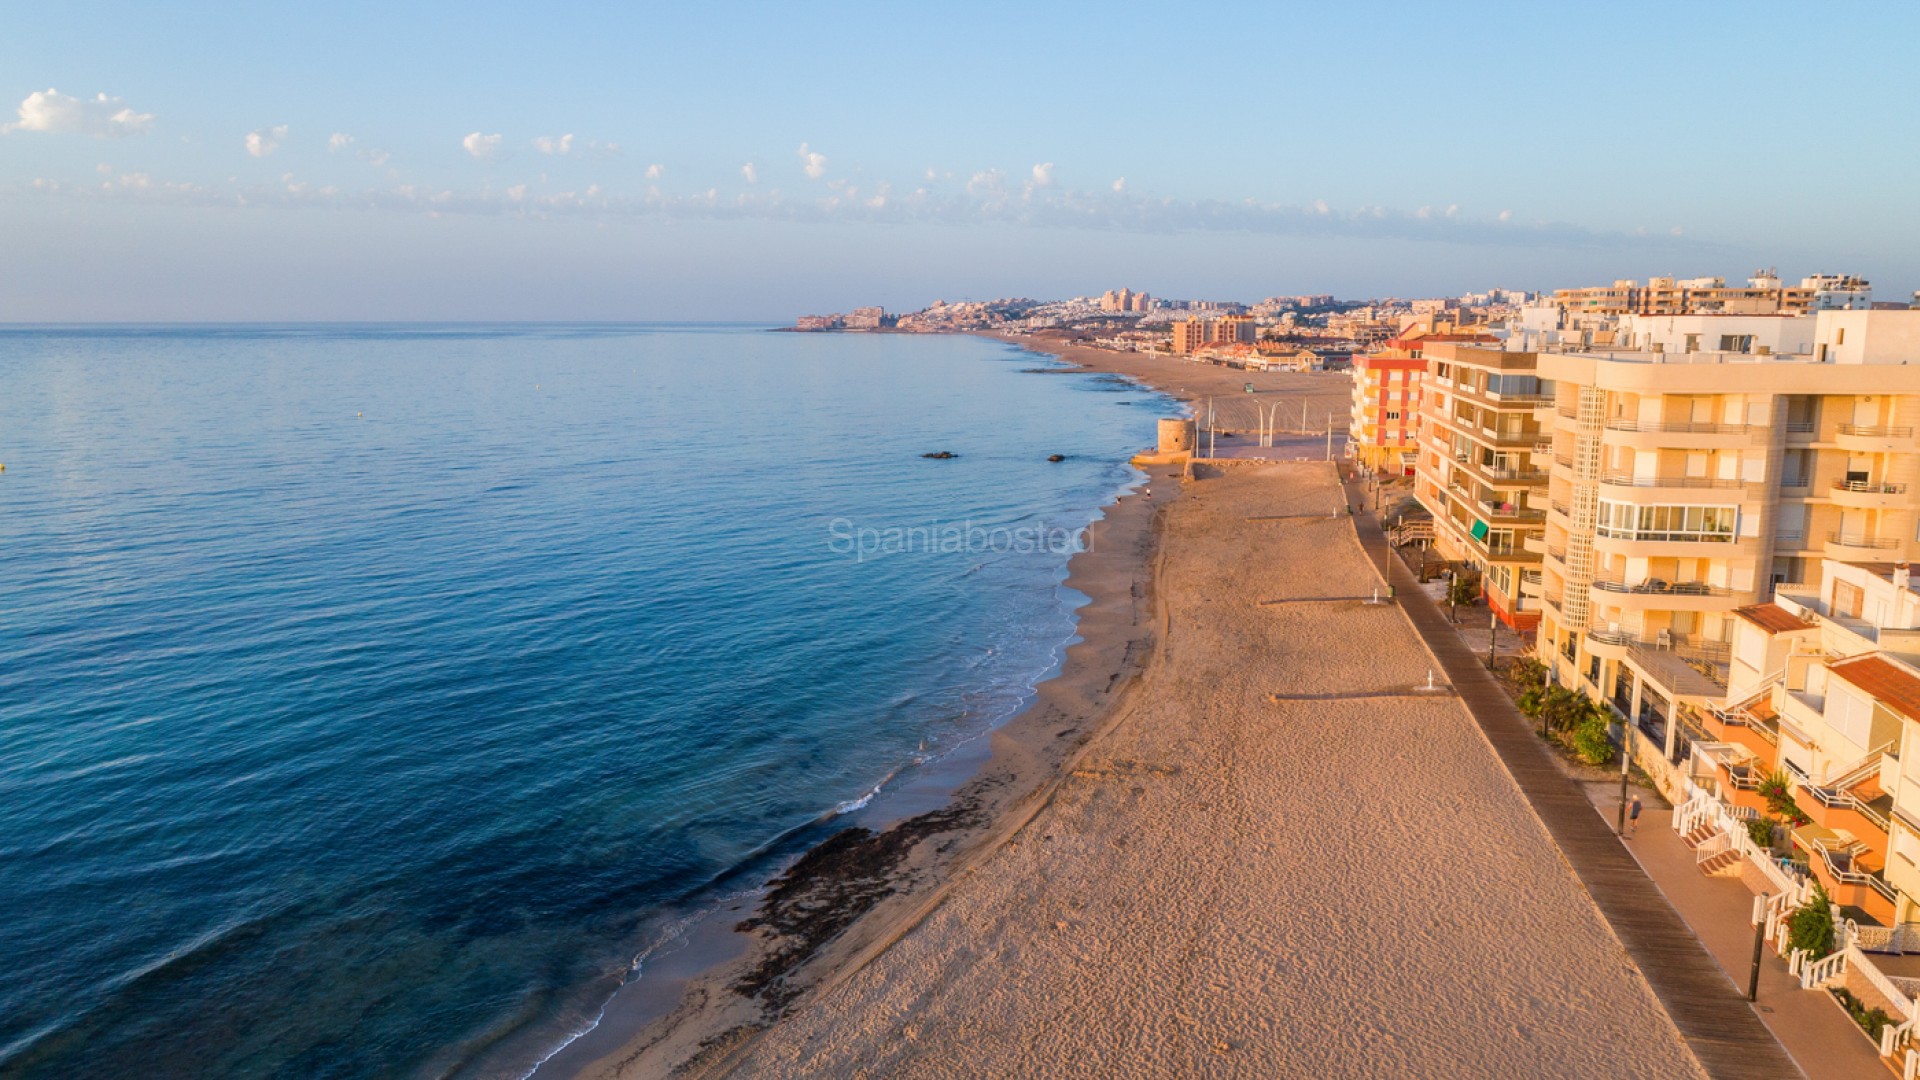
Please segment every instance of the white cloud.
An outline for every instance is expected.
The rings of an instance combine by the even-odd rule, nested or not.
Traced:
[[[966,190],[970,196],[993,195],[1004,194],[1003,175],[999,169],[989,169],[976,173],[967,181]]]
[[[503,141],[503,136],[499,134],[483,134],[477,131],[464,136],[461,145],[475,159],[484,161],[493,159],[497,154]]]
[[[1670,228],[1669,233],[1671,236],[1678,237],[1682,236],[1684,232],[1683,227],[1676,225]]]
[[[990,169],[973,175],[965,193],[919,189],[897,194],[885,182],[864,193],[834,179],[812,196],[796,196],[776,189],[756,188],[724,197],[711,188],[700,194],[670,195],[655,187],[627,194],[593,187],[548,193],[527,187],[460,189],[400,183],[354,191],[312,186],[285,175],[279,184],[247,184],[234,177],[208,184],[170,182],[144,174],[110,171],[79,184],[41,178],[33,182],[32,190],[59,198],[257,209],[331,208],[366,212],[431,215],[506,215],[545,220],[589,220],[604,226],[622,220],[660,219],[956,226],[990,225],[1047,230],[1113,230],[1141,234],[1189,232],[1429,241],[1536,249],[1646,249],[1672,252],[1701,250],[1700,242],[1656,230],[1625,233],[1545,221],[1524,225],[1486,217],[1428,215],[1376,205],[1336,211],[1321,203],[1301,205],[1245,199],[1178,200],[1057,186],[1043,190],[1025,181],[1010,190],[1004,173]]]
[[[664,167],[657,163],[648,166],[643,177],[647,180],[652,181],[658,181],[664,174]]]
[[[114,138],[144,134],[150,130],[155,115],[149,113],[136,113],[119,98],[109,98],[104,92],[89,100],[63,95],[53,88],[29,94],[18,107],[18,121],[0,126],[0,133],[18,130],[55,134],[80,134],[103,138]]]
[[[257,158],[269,156],[278,149],[288,133],[288,125],[277,125],[272,127],[259,129],[247,134],[244,143],[247,153]]]
[[[387,150],[363,149],[357,153],[361,159],[375,166],[384,166],[389,160],[391,156]]]
[[[571,132],[560,136],[541,136],[533,139],[533,145],[541,153],[551,155],[566,155],[572,153],[575,137]]]
[[[354,137],[349,134],[336,132],[330,135],[328,141],[329,151],[335,153],[343,151],[352,145],[355,141]]]
[[[1508,222],[1512,220],[1513,214],[1511,210],[1501,210],[1497,216],[1497,220],[1501,222]]]
[[[1114,180],[1111,185],[1111,190],[1116,193],[1124,193],[1126,189],[1126,178],[1123,176]]]
[[[1312,209],[1317,215],[1326,216],[1330,214],[1330,208],[1328,203],[1323,199],[1318,199],[1312,205]]]
[[[797,152],[803,164],[803,170],[810,179],[819,179],[825,174],[827,158],[822,154],[812,151],[807,143],[803,142],[799,147]]]
[[[1054,181],[1054,165],[1050,162],[1033,165],[1031,173],[1033,183],[1040,187],[1050,187]]]
[[[756,166],[750,162],[742,165],[741,170],[742,175],[748,184],[756,184],[758,181],[758,172]]]

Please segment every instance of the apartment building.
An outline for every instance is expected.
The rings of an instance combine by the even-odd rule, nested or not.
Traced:
[[[1900,563],[1920,555],[1915,484],[1920,482],[1920,312],[1836,310],[1791,319],[1739,316],[1622,318],[1616,340],[1631,347],[1538,354],[1538,376],[1554,388],[1538,648],[1561,682],[1613,703],[1677,757],[1683,717],[1727,701],[1739,613],[1808,578],[1824,563]]]
[[[1353,393],[1349,427],[1349,448],[1355,459],[1367,469],[1396,475],[1413,476],[1418,455],[1416,448],[1421,380],[1427,363],[1424,358],[1408,350],[1391,348],[1353,357]]]
[[[1796,286],[1786,286],[1773,270],[1763,270],[1750,277],[1745,287],[1730,286],[1720,277],[1685,279],[1653,277],[1644,285],[1633,279],[1617,280],[1610,286],[1556,290],[1554,303],[1569,312],[1600,314],[1802,314],[1819,310],[1871,308],[1871,285],[1855,275],[1809,275]]]
[[[1553,390],[1536,371],[1539,355],[1461,342],[1435,342],[1421,347],[1427,367],[1421,387],[1414,495],[1433,517],[1433,548],[1445,559],[1470,564],[1480,572],[1486,597],[1497,616],[1516,630],[1529,631],[1540,621],[1540,571],[1551,437],[1542,420],[1553,413]]]
[[[1861,921],[1888,928],[1920,921],[1920,666],[1920,599],[1905,564],[1843,562],[1826,558],[1812,582],[1782,585],[1773,602],[1742,608],[1732,636],[1733,657],[1727,702],[1700,712],[1700,731],[1688,730],[1701,758],[1698,771],[1729,804],[1766,812],[1756,779],[1773,774],[1787,778],[1795,805],[1808,822],[1790,828],[1789,842],[1807,875]]]
[[[1423,350],[1428,343],[1457,342],[1494,346],[1499,340],[1489,334],[1461,331],[1447,324],[1441,333],[1434,332],[1422,321],[1417,321],[1378,351],[1353,356],[1354,381],[1348,444],[1355,459],[1369,469],[1407,476],[1415,475],[1421,386],[1426,368]]]
[[[1190,319],[1174,321],[1171,325],[1171,351],[1177,355],[1192,355],[1211,345],[1255,344],[1257,340],[1257,329],[1254,318],[1248,315],[1228,314],[1212,320]]]

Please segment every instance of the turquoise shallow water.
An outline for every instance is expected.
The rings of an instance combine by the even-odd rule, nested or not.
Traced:
[[[743,882],[833,827],[833,810],[1016,711],[1070,636],[1076,595],[1060,586],[1067,556],[1067,537],[1134,478],[1123,457],[1151,439],[1165,400],[1097,376],[1027,374],[1043,359],[981,339],[769,334],[744,327],[444,327],[0,328],[0,911],[0,1073],[45,1077],[515,1075],[591,1017],[667,914]]]

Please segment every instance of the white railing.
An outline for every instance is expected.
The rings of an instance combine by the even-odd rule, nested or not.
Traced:
[[[1902,1072],[1902,1080],[1920,1080],[1920,1053],[1910,1048],[1905,1055]]]
[[[1697,865],[1705,863],[1720,856],[1728,854],[1735,850],[1734,840],[1725,830],[1708,838],[1695,849]]]
[[[1915,1015],[1915,1004],[1911,997],[1894,984],[1856,945],[1850,942],[1843,951],[1847,957],[1846,966],[1849,970],[1862,976],[1895,1008],[1897,1021],[1909,1022]]]
[[[1864,757],[1836,775],[1832,775],[1816,786],[1829,789],[1844,790],[1859,784],[1870,776],[1878,773],[1881,759],[1891,754],[1897,755],[1898,741],[1889,741],[1869,751]]]
[[[1897,1025],[1890,1025],[1882,1029],[1880,1040],[1880,1052],[1882,1057],[1893,1057],[1912,1040],[1913,1021],[1909,1020]]]
[[[1745,725],[1752,720],[1750,708],[1763,697],[1770,695],[1774,685],[1785,678],[1786,672],[1784,667],[1765,676],[1741,699],[1719,706],[1709,704],[1709,708],[1723,723],[1728,722]]]
[[[1803,962],[1800,973],[1800,981],[1803,989],[1816,989],[1835,979],[1842,977],[1847,971],[1848,951],[1844,950],[1829,955],[1819,960]]]
[[[1777,942],[1782,949],[1787,939],[1786,926],[1787,920],[1797,905],[1791,903],[1787,892],[1769,894],[1766,900],[1764,912],[1765,927],[1763,936],[1765,940]]]
[[[1697,866],[1729,850],[1736,851],[1756,867],[1767,879],[1778,902],[1791,909],[1804,901],[1811,886],[1788,874],[1771,855],[1752,841],[1741,814],[1686,776],[1683,786],[1688,795],[1676,809],[1671,820],[1673,829],[1682,835],[1688,835],[1702,828],[1711,828],[1715,833],[1695,848]]]

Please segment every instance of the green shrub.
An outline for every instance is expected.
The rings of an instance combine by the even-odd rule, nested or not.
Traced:
[[[1773,835],[1776,822],[1772,818],[1763,818],[1748,820],[1746,826],[1753,843],[1762,848],[1771,848],[1773,841]]]
[[[1613,760],[1614,748],[1608,737],[1608,718],[1606,713],[1589,702],[1583,711],[1585,715],[1579,717],[1572,726],[1571,743],[1576,756],[1584,763],[1595,766],[1604,766]]]
[[[1880,1039],[1882,1030],[1893,1023],[1893,1019],[1884,1010],[1877,1008],[1868,1009],[1858,998],[1844,988],[1834,988],[1832,992],[1855,1022],[1876,1042]]]
[[[1817,883],[1807,901],[1793,911],[1788,918],[1789,940],[1790,947],[1805,950],[1815,961],[1832,953],[1835,926],[1830,899],[1822,886]]]
[[[1449,586],[1448,601],[1453,606],[1472,606],[1480,596],[1480,582],[1477,576],[1456,572]]]
[[[1770,812],[1796,826],[1808,824],[1811,820],[1793,800],[1789,780],[1784,772],[1775,770],[1759,782],[1757,790],[1766,801]]]

